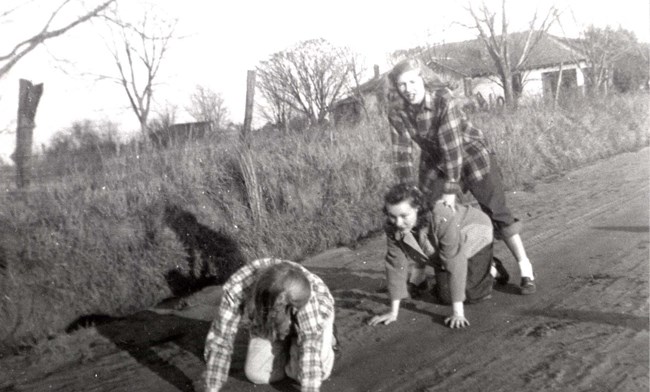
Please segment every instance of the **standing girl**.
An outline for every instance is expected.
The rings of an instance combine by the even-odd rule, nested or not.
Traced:
[[[444,87],[430,69],[416,59],[409,59],[396,64],[389,75],[389,101],[388,118],[391,125],[391,137],[394,153],[394,168],[401,183],[419,184],[420,189],[433,201],[441,203],[452,211],[456,210],[456,193],[469,190],[493,223],[496,237],[503,240],[517,261],[520,269],[521,281],[520,294],[533,294],[536,290],[533,269],[520,236],[521,222],[513,216],[507,206],[499,167],[495,156],[488,148],[488,144],[481,130],[472,126],[448,88]],[[417,143],[421,152],[417,183],[414,172],[413,142]]]
[[[320,278],[294,262],[271,258],[265,258],[248,263],[234,274],[223,286],[223,293],[217,315],[211,326],[206,340],[205,357],[207,364],[204,381],[206,391],[218,392],[227,380],[234,340],[241,317],[244,313],[250,322],[250,336],[244,370],[248,379],[255,384],[266,384],[277,381],[287,376],[300,382],[302,392],[319,392],[322,380],[328,378],[333,367],[335,342],[333,330],[334,316],[334,301],[327,287]]]

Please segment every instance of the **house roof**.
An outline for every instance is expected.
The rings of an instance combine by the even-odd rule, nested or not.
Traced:
[[[384,90],[385,85],[388,72],[384,72],[361,84],[354,90],[363,95],[367,95],[382,91]],[[335,102],[334,106],[340,106],[348,104],[353,104],[358,102],[358,98],[356,94],[350,93],[346,97]]]
[[[415,48],[407,50],[396,51],[393,55],[398,58],[403,57],[418,56],[434,68],[443,71],[451,72],[460,76],[473,77],[492,75],[497,73],[496,67],[484,43],[478,38],[473,40],[436,45],[429,48]],[[542,34],[540,40],[532,49],[528,58],[523,64],[523,68],[528,70],[556,65],[563,63],[574,63],[586,58],[557,38],[549,34]],[[509,34],[511,46],[511,58],[513,62],[518,60],[522,52],[527,32],[519,32]]]
[[[430,66],[439,71],[451,73],[461,77],[479,77],[497,74],[496,67],[483,42],[479,38],[472,40],[436,45],[429,48],[416,47],[411,49],[395,51],[392,56],[396,59],[412,57],[420,57]],[[572,49],[569,41],[547,34],[543,34],[539,42],[535,45],[522,68],[527,70],[586,60],[585,56],[579,53],[576,49]],[[369,94],[379,91],[384,88],[388,72],[385,72],[362,84],[358,87],[358,91],[363,94]],[[511,40],[511,57],[515,62],[521,54],[526,37],[527,31],[508,34]],[[356,102],[357,98],[353,94],[335,103],[339,105]]]

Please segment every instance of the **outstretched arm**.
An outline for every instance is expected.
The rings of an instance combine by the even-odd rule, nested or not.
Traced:
[[[218,392],[226,382],[228,375],[235,337],[241,316],[237,306],[239,302],[232,297],[229,292],[224,290],[217,317],[213,322],[207,336],[204,356],[206,361],[206,369],[203,375],[205,385],[204,386],[206,392]]]
[[[393,111],[388,115],[390,126],[392,147],[393,165],[393,169],[399,183],[408,183],[417,184],[417,178],[414,163],[413,141],[409,132],[410,123],[405,113],[401,111]]]
[[[438,132],[438,142],[441,148],[444,165],[443,169],[446,179],[443,192],[445,196],[453,194],[454,196],[460,189],[459,184],[463,162],[462,131],[464,125],[465,118],[464,114],[457,103],[450,94],[444,96],[440,103],[444,106],[440,120],[440,126]],[[451,197],[446,198],[451,200]]]

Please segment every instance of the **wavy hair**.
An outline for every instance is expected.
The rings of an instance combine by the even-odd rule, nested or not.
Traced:
[[[449,84],[444,82],[440,75],[436,74],[432,69],[425,65],[423,61],[418,58],[409,58],[401,61],[396,64],[389,73],[387,79],[388,79],[386,95],[389,108],[405,108],[407,104],[399,92],[397,84],[400,76],[406,72],[414,70],[419,70],[419,76],[423,79],[425,87],[428,91],[434,91],[443,88],[448,88]]]
[[[246,312],[251,324],[251,332],[255,335],[273,340],[284,339],[291,331],[295,313],[307,304],[311,295],[311,285],[304,271],[299,267],[286,262],[273,265],[261,271],[252,288],[252,292],[246,305]]]
[[[383,212],[386,216],[388,213],[387,207],[407,201],[415,208],[418,210],[418,223],[415,225],[418,226],[425,221],[424,217],[431,213],[433,207],[429,199],[417,186],[404,183],[393,185],[384,196],[384,203]],[[387,224],[390,225],[390,224],[387,220]]]

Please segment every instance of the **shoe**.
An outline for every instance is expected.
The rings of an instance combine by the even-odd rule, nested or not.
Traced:
[[[528,295],[532,294],[536,292],[536,285],[533,279],[532,279],[528,277],[523,277],[521,280],[520,291],[522,295]]]
[[[510,276],[508,272],[504,266],[501,260],[496,257],[493,257],[493,264],[497,271],[497,275],[495,279],[496,283],[500,285],[505,285],[509,282]]]

